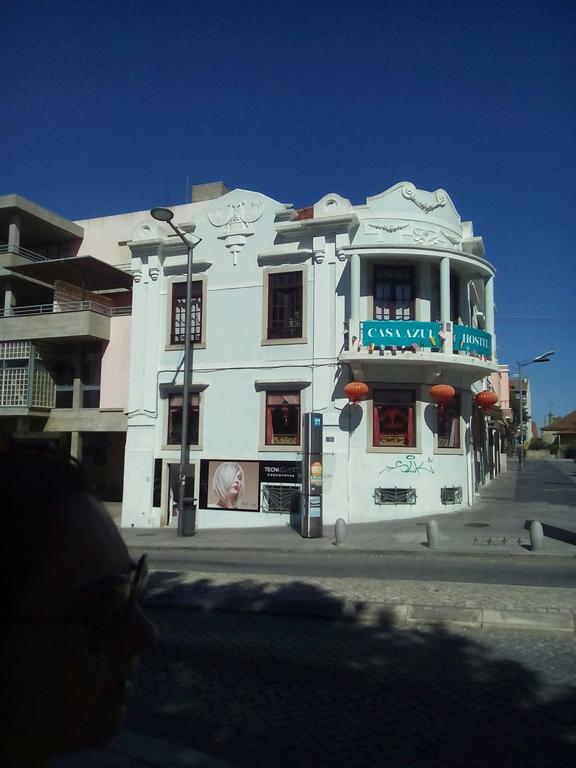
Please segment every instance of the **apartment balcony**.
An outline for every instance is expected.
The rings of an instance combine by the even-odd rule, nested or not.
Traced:
[[[49,372],[45,370],[37,370],[30,372],[29,366],[24,367],[0,368],[0,416],[25,416],[42,413],[48,416],[50,411],[55,405],[55,387],[54,382]]]
[[[110,322],[112,317],[131,314],[131,307],[110,307],[91,300],[81,301],[55,302],[47,304],[13,307],[6,309],[0,309],[0,341],[36,340],[71,341],[110,341]]]
[[[346,333],[344,350],[338,358],[351,366],[356,377],[366,376],[371,377],[381,375],[384,371],[377,366],[386,366],[387,373],[394,371],[394,375],[408,377],[412,380],[429,380],[441,373],[448,372],[456,375],[466,384],[470,384],[499,369],[494,359],[492,335],[480,329],[451,323],[408,321],[364,321],[360,323],[359,339]]]

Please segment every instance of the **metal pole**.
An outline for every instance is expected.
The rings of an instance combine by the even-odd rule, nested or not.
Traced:
[[[183,515],[186,480],[186,470],[189,460],[188,422],[189,418],[189,398],[191,371],[191,338],[192,318],[191,305],[192,283],[192,248],[187,244],[187,271],[184,350],[183,375],[181,438],[179,477],[180,482],[179,503],[179,513]],[[196,527],[195,514],[194,515],[194,532]]]
[[[190,384],[192,376],[192,342],[191,338],[192,320],[191,304],[192,294],[193,247],[183,234],[170,220],[166,221],[187,247],[187,271],[186,294],[185,328],[183,372],[182,409],[179,478],[179,496],[178,501],[180,518],[179,523],[180,532],[183,518],[186,481],[186,472],[189,462],[188,425]],[[195,535],[196,529],[196,510],[194,506],[192,513],[192,527]]]
[[[519,469],[522,469],[523,463],[524,444],[523,427],[523,397],[522,370],[522,366],[518,362],[519,382],[519,413],[520,435]]]

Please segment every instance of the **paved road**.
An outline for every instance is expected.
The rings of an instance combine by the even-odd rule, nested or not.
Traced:
[[[261,615],[201,613],[173,609],[153,610],[162,638],[159,648],[142,663],[129,729],[218,755],[242,767],[304,768],[311,766],[414,768],[421,766],[509,768],[513,766],[567,768],[576,764],[574,640],[570,637],[540,633],[449,631],[436,628],[395,630],[384,621],[378,626]]]
[[[150,553],[151,568],[158,570],[169,570],[199,572],[290,575],[298,578],[311,577],[347,577],[389,580],[416,580],[576,588],[576,557],[548,557],[535,554],[527,557],[493,557],[484,553],[478,557],[426,552],[421,555],[396,553],[374,554],[340,551],[330,554],[313,554],[237,551],[159,551]]]

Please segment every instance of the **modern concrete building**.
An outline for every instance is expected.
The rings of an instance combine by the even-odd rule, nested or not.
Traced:
[[[0,444],[5,447],[20,445],[49,445],[83,459],[92,472],[97,488],[105,501],[121,502],[125,437],[132,277],[118,267],[118,245],[104,253],[89,226],[67,220],[17,195],[0,196]]]
[[[198,499],[198,528],[286,524],[293,495],[300,487],[304,442],[301,417],[306,413],[320,414],[323,422],[322,456],[312,469],[323,488],[323,522],[361,522],[445,512],[473,504],[477,488],[499,469],[490,461],[489,418],[472,401],[477,392],[490,388],[489,376],[499,370],[494,353],[494,269],[485,257],[482,240],[459,215],[446,191],[425,192],[405,181],[357,205],[336,194],[327,194],[310,208],[299,210],[254,191],[213,189],[220,197],[174,207],[174,223],[200,241],[193,251],[193,375],[188,406],[190,455],[188,494]],[[150,527],[173,524],[177,513],[177,476],[181,435],[186,248],[169,227],[142,213],[108,219],[107,224],[131,251],[134,278],[123,524]],[[352,380],[365,382],[369,392],[364,402],[350,403],[343,389]],[[431,394],[432,385],[451,384],[456,394],[440,407]]]

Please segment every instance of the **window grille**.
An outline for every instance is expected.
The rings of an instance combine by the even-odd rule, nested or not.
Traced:
[[[416,504],[416,499],[417,497],[415,488],[400,488],[395,487],[391,488],[374,488],[374,502],[378,505],[384,505],[388,504],[399,505],[403,504],[412,505]]]
[[[52,378],[47,370],[36,370],[34,376],[34,381],[32,402],[32,406],[51,408],[55,407],[55,387]]]
[[[261,483],[261,511],[268,513],[289,513],[293,510],[297,498],[301,492],[301,486],[297,484],[289,484]]]
[[[458,504],[462,502],[462,486],[445,486],[441,488],[441,502],[444,504]]]
[[[23,368],[8,368],[0,369],[0,405],[5,406],[27,406],[28,402],[28,367]]]
[[[0,345],[0,359],[6,360],[23,359],[27,360],[30,356],[30,352],[31,346],[30,342],[24,341],[18,341],[14,342],[5,342]]]

